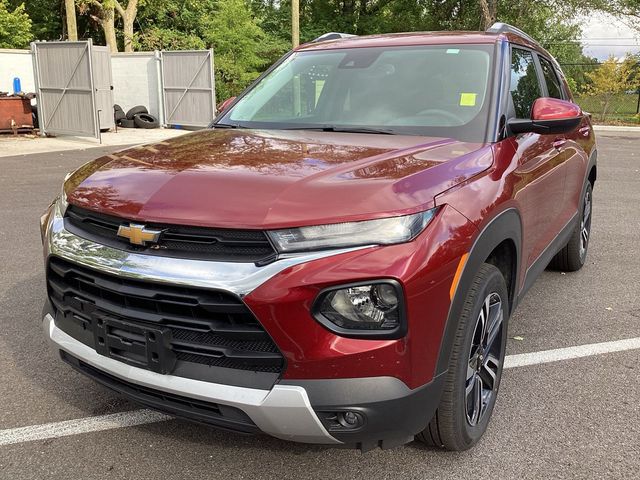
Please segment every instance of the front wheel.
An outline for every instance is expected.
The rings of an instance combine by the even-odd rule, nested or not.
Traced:
[[[480,268],[466,298],[453,346],[441,401],[434,417],[424,431],[418,434],[417,438],[430,445],[458,451],[470,448],[481,438],[487,427],[495,404],[501,377],[505,354],[507,333],[507,324],[509,312],[508,295],[505,279],[500,270],[493,265],[484,263]]]

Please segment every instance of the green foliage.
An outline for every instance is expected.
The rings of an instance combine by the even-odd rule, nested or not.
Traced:
[[[31,32],[32,22],[25,10],[24,4],[20,4],[12,10],[7,0],[0,0],[0,48],[27,48],[33,37]]]
[[[32,31],[34,39],[51,40],[58,40],[62,38],[64,26],[64,0],[8,0],[9,8],[15,8],[24,3],[25,11],[29,16],[32,22]]]
[[[640,87],[640,76],[638,72],[638,63],[636,58],[630,56],[619,62],[613,57],[611,57],[588,75],[592,83],[587,93],[588,95],[599,98],[601,106],[600,113],[600,120],[604,120],[609,110],[614,99],[621,95],[635,93]]]
[[[175,29],[154,26],[148,29],[143,33],[135,33],[133,42],[135,50],[194,50],[207,48],[205,42],[198,36],[194,34],[184,33]]]
[[[252,81],[266,68],[273,58],[286,48],[274,39],[269,37],[255,21],[250,10],[244,0],[228,0],[218,3],[215,12],[204,21],[204,41],[214,49],[218,83],[219,97],[223,99],[238,93]]]
[[[215,57],[216,81],[216,90],[219,101],[239,93],[267,67],[289,48],[288,42],[264,31],[258,18],[260,13],[252,11],[248,3],[244,0],[147,0],[138,17],[140,32],[136,33],[135,44],[137,49],[192,49],[213,48]]]

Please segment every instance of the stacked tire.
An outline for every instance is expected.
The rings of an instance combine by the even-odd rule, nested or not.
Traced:
[[[123,128],[134,128],[153,129],[159,127],[158,119],[149,113],[146,107],[142,106],[136,106],[130,109],[125,113],[121,106],[116,104],[114,107],[114,119],[117,125]]]

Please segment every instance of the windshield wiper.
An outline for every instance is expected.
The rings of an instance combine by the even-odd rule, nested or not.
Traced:
[[[247,128],[237,124],[231,124],[219,123],[215,123],[214,125],[213,123],[213,128]]]
[[[377,134],[395,135],[396,133],[394,131],[386,129],[381,129],[365,127],[355,127],[341,126],[325,125],[317,127],[315,126],[301,127],[283,128],[283,130],[308,130],[329,132],[352,133]]]

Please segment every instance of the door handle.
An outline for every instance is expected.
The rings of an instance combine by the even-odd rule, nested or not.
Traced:
[[[566,139],[556,139],[553,143],[553,147],[557,149],[559,149],[565,145],[567,141]]]
[[[578,131],[580,134],[586,137],[588,137],[590,133],[590,128],[587,126],[583,126],[585,127],[581,127]]]

